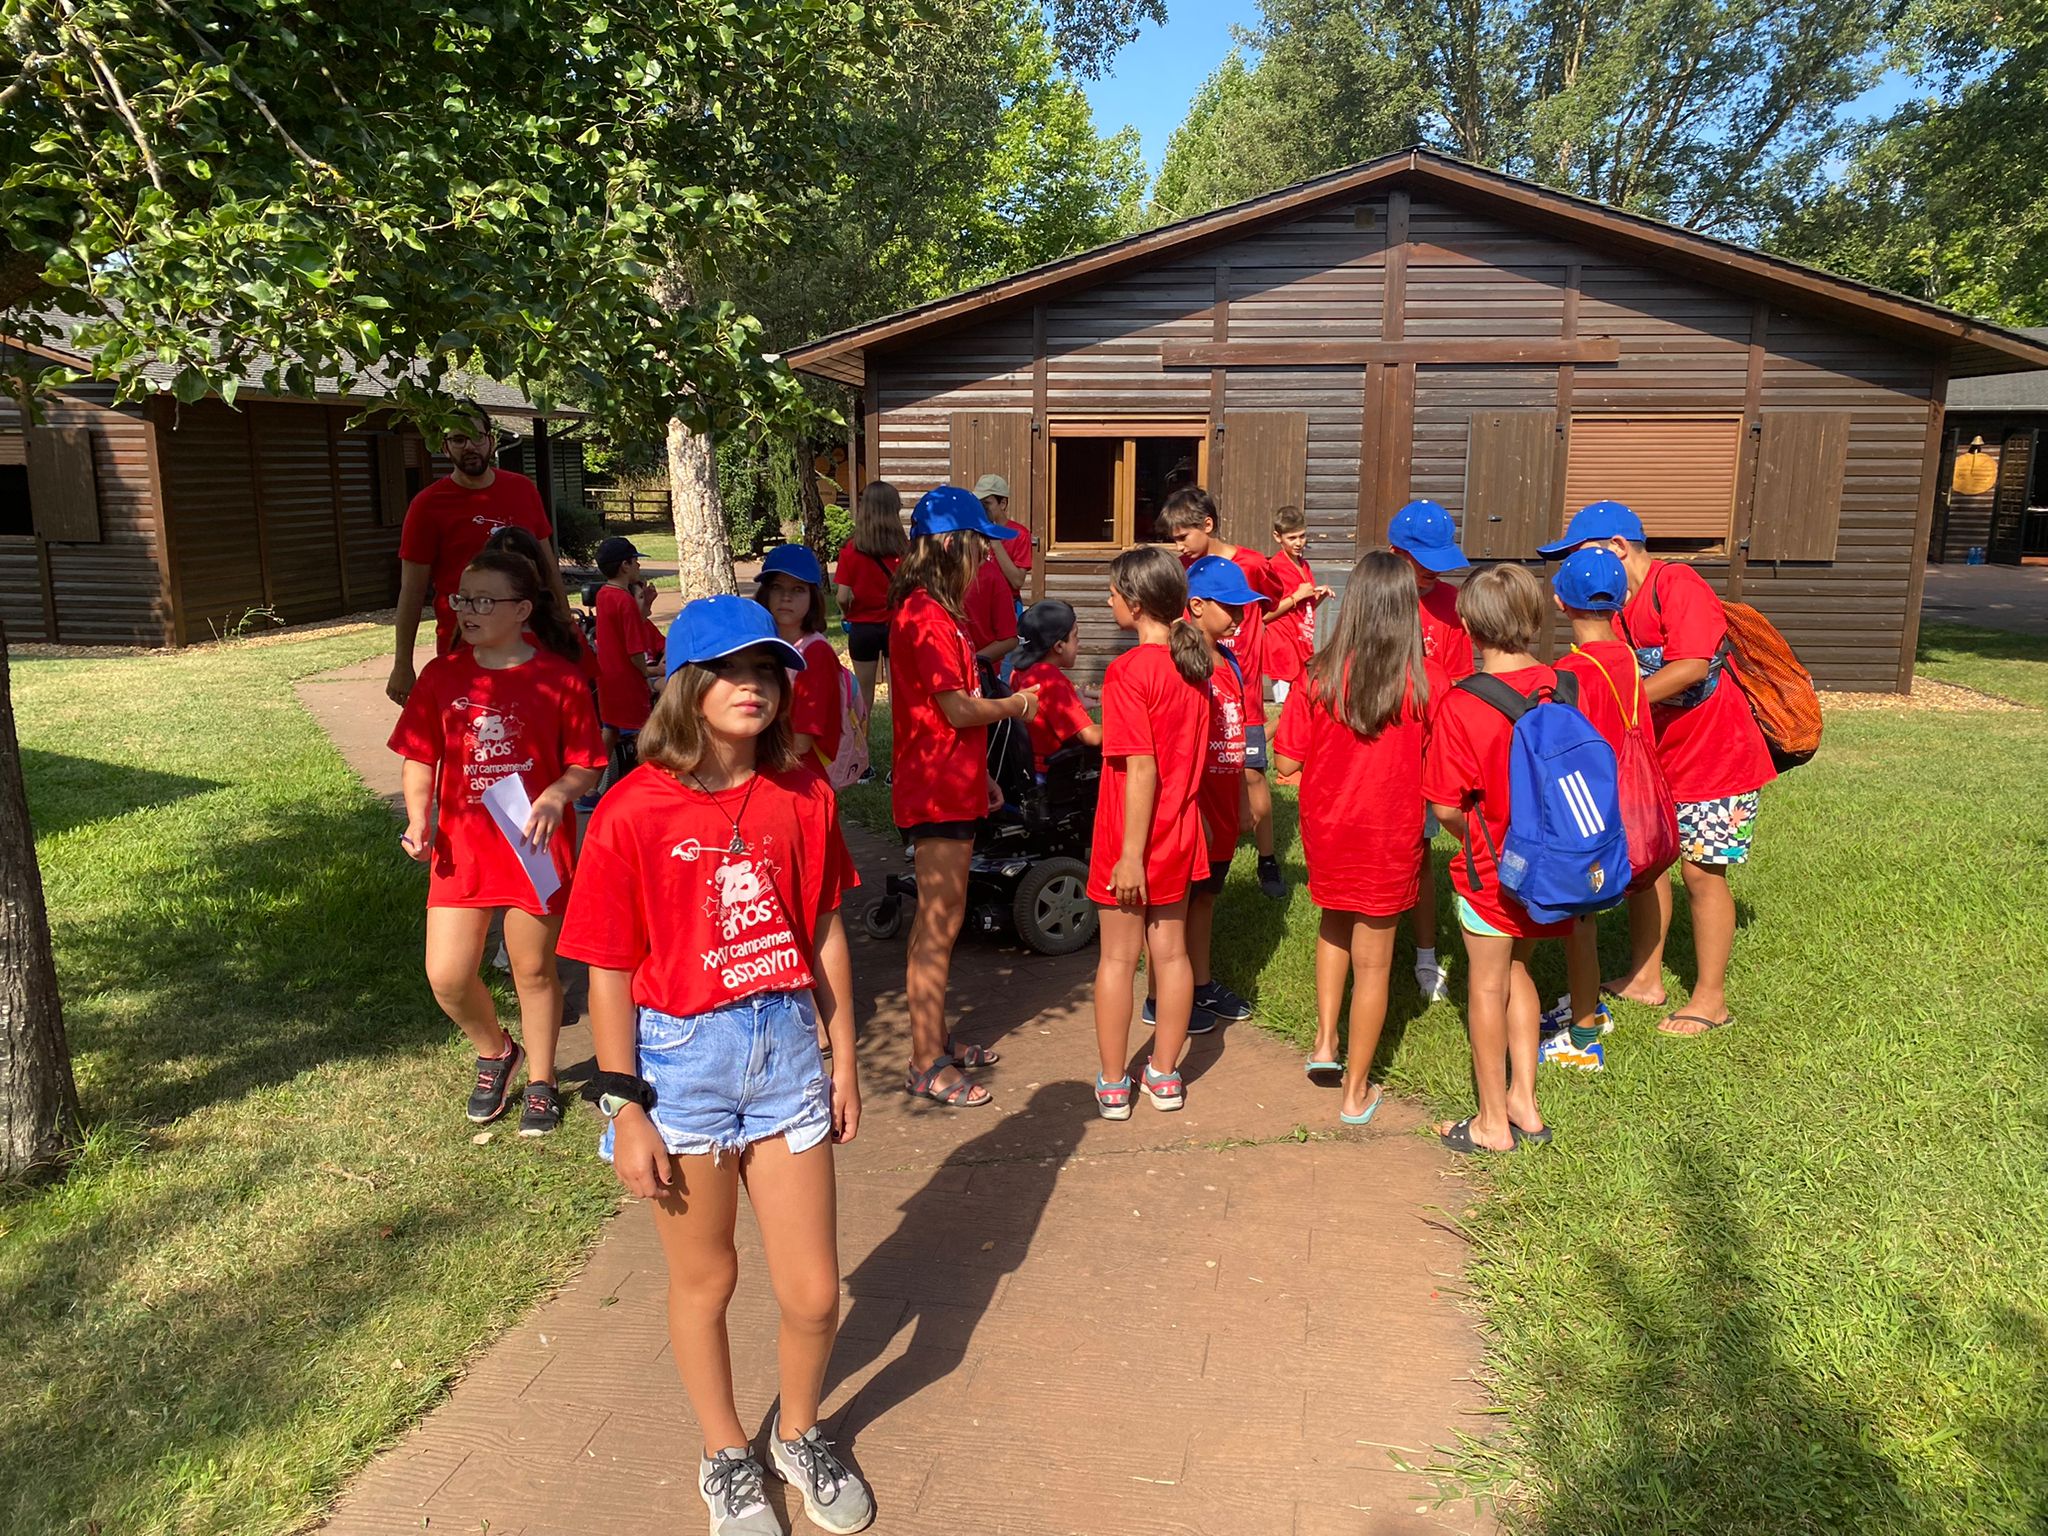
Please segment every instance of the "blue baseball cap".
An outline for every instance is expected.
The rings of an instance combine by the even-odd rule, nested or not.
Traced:
[[[804,545],[791,543],[781,545],[768,552],[764,559],[760,574],[761,581],[774,574],[785,574],[808,584],[821,585],[825,576],[816,555]]]
[[[773,618],[761,604],[728,593],[695,599],[685,605],[668,629],[665,658],[665,677],[684,665],[705,663],[760,645],[767,645],[778,650],[785,665],[800,672],[806,665],[800,650],[777,636]]]
[[[1198,598],[1234,606],[1242,606],[1269,601],[1251,587],[1244,573],[1234,560],[1214,555],[1199,558],[1187,568],[1186,576],[1189,599]]]
[[[912,537],[930,536],[956,531],[973,531],[991,538],[1008,539],[1021,536],[1025,530],[1015,525],[998,525],[991,522],[981,501],[966,488],[950,485],[941,485],[925,493],[914,506],[910,532]]]
[[[1586,505],[1573,515],[1562,538],[1539,546],[1539,553],[1550,558],[1567,552],[1589,542],[1620,538],[1636,543],[1644,543],[1645,535],[1640,518],[1627,506],[1617,501],[1601,500]]]
[[[1591,612],[1618,612],[1626,602],[1629,590],[1627,572],[1621,561],[1607,549],[1590,547],[1580,549],[1565,559],[1552,579],[1555,592],[1568,608]]]
[[[1466,568],[1471,563],[1458,544],[1456,525],[1447,510],[1433,500],[1419,499],[1410,502],[1396,512],[1389,525],[1388,540],[1391,547],[1408,555],[1426,570],[1439,573]]]

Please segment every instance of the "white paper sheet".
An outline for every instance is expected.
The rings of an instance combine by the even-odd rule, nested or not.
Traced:
[[[537,852],[529,849],[522,832],[531,812],[531,804],[518,773],[501,776],[486,788],[483,795],[485,805],[502,834],[511,846],[532,884],[539,901],[544,908],[560,888],[561,881],[554,863],[551,846],[546,844]]]

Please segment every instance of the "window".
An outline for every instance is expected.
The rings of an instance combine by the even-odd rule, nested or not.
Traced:
[[[26,439],[20,431],[0,433],[0,536],[30,536],[35,532],[26,463]]]
[[[1725,554],[1731,533],[1742,430],[1740,415],[1573,415],[1571,422],[1565,502],[1565,515],[1590,502],[1607,498],[1625,503],[1641,517],[1650,550],[1684,557]]]
[[[1156,519],[1168,496],[1184,485],[1206,483],[1208,432],[1206,421],[1074,421],[1053,423],[1050,432],[1051,542],[1055,550],[1124,548],[1136,542],[1157,540]]]

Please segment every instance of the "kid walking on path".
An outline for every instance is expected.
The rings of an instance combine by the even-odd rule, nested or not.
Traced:
[[[1550,1140],[1535,1099],[1541,1007],[1527,964],[1537,939],[1566,937],[1571,923],[1538,924],[1500,884],[1494,853],[1508,833],[1511,723],[1505,714],[1477,694],[1452,686],[1437,711],[1424,762],[1422,790],[1440,822],[1462,842],[1452,861],[1453,888],[1468,961],[1468,1027],[1479,1106],[1475,1115],[1438,1129],[1444,1144],[1455,1152],[1510,1151],[1525,1142]],[[1499,565],[1475,575],[1459,592],[1458,614],[1479,652],[1479,669],[1527,697],[1555,688],[1556,674],[1529,653],[1541,630],[1544,609],[1538,580],[1521,566]]]
[[[1208,871],[1198,798],[1209,718],[1210,647],[1196,627],[1181,616],[1187,604],[1187,582],[1172,557],[1155,544],[1124,551],[1110,562],[1109,606],[1119,627],[1137,632],[1138,643],[1109,664],[1103,684],[1103,767],[1089,869],[1088,896],[1103,907],[1094,1000],[1100,1062],[1095,1094],[1103,1118],[1125,1120],[1131,1113],[1129,1035],[1136,970],[1141,953],[1149,953],[1157,1030],[1143,1077],[1146,1094],[1157,1110],[1178,1110],[1186,1095],[1178,1064],[1188,1031],[1194,985],[1185,941],[1189,886]]]
[[[795,754],[787,717],[790,669],[806,665],[755,602],[721,595],[688,603],[667,639],[668,682],[643,734],[642,765],[607,797],[594,817],[561,947],[587,964],[598,1103],[609,1122],[599,1147],[630,1194],[650,1201],[669,1274],[669,1333],[678,1371],[705,1440],[697,1476],[715,1536],[781,1536],[764,1494],[764,1473],[735,1407],[726,1313],[738,1276],[733,1236],[740,1185],[751,1198],[779,1311],[780,1395],[768,1450],[774,1472],[799,1490],[810,1520],[833,1533],[861,1530],[874,1514],[868,1487],[835,1455],[816,1424],[824,1376],[837,1328],[839,1281],[832,1144],[852,1141],[859,1123],[849,951],[839,912],[842,892],[856,883],[829,785]],[[834,1048],[829,1079],[816,1037],[821,1022]]]
[[[564,996],[554,953],[575,860],[575,800],[595,784],[605,758],[587,685],[575,662],[581,648],[530,560],[493,549],[477,556],[448,596],[465,644],[428,664],[413,687],[388,745],[404,758],[405,851],[430,867],[424,964],[437,1002],[475,1046],[478,1060],[467,1118],[485,1124],[503,1113],[520,1062],[531,1057],[519,1133],[540,1136],[558,1127],[563,1109],[554,1082]],[[508,775],[520,779],[532,807],[522,832],[531,850],[547,849],[562,887],[546,904],[484,804],[484,791]],[[503,1028],[479,970],[493,911],[504,909],[504,941],[519,1002],[524,1050]],[[429,807],[437,811],[435,830],[428,832]],[[529,628],[545,650],[526,641]]]
[[[1331,589],[1317,584],[1306,556],[1307,531],[1305,515],[1299,506],[1284,505],[1272,515],[1277,550],[1269,561],[1278,593],[1264,619],[1264,649],[1262,661],[1266,675],[1273,681],[1275,700],[1283,706],[1292,688],[1298,685],[1315,650],[1315,616],[1320,603],[1332,595]]]
[[[1316,950],[1317,1037],[1306,1070],[1312,1079],[1344,1076],[1339,1118],[1351,1126],[1369,1123],[1384,1095],[1368,1081],[1386,1015],[1397,919],[1415,906],[1424,869],[1422,769],[1428,725],[1449,684],[1423,651],[1415,583],[1405,562],[1387,549],[1362,557],[1349,578],[1331,636],[1283,707],[1274,747],[1280,772],[1300,772],[1300,827],[1312,898],[1322,910]],[[1347,1059],[1338,1061],[1338,1020],[1347,974],[1352,986]]]
[[[1623,640],[1633,650],[1653,712],[1659,760],[1673,797],[1695,945],[1696,977],[1686,1012],[1669,1014],[1659,1026],[1664,1033],[1693,1036],[1734,1023],[1724,991],[1737,918],[1727,870],[1748,860],[1761,787],[1775,779],[1777,771],[1739,682],[1723,665],[1728,629],[1720,598],[1691,567],[1650,559],[1640,518],[1623,504],[1604,500],[1576,512],[1563,538],[1541,548],[1552,558],[1592,544],[1613,553],[1628,573],[1628,599],[1618,618]],[[1604,984],[1612,994],[1656,1007],[1667,1003],[1661,963],[1672,910],[1668,878],[1653,885],[1655,904],[1631,902],[1631,953],[1629,973]]]
[[[988,523],[980,503],[963,487],[939,486],[920,499],[914,511],[911,546],[897,573],[890,594],[893,612],[888,650],[894,724],[892,806],[894,820],[913,853],[918,896],[907,953],[905,993],[911,1028],[911,1057],[905,1086],[910,1093],[948,1106],[977,1108],[993,1100],[963,1069],[993,1065],[999,1058],[988,1048],[950,1038],[944,1024],[951,953],[964,918],[968,874],[977,822],[1001,803],[1001,791],[987,770],[987,725],[1004,718],[1033,720],[1039,695],[1027,686],[1002,699],[985,699],[962,602],[970,582],[989,564],[989,538],[1008,536]]]
[[[1424,655],[1453,683],[1474,672],[1473,644],[1457,612],[1458,587],[1441,579],[1441,574],[1471,565],[1458,544],[1455,524],[1446,510],[1434,501],[1423,499],[1410,502],[1395,514],[1389,526],[1389,544],[1410,566],[1418,593]],[[1437,887],[1426,849],[1438,829],[1434,815],[1426,814],[1424,824],[1424,875],[1412,915],[1416,947],[1415,976],[1425,1002],[1445,1000],[1449,995],[1447,980],[1437,952]]]

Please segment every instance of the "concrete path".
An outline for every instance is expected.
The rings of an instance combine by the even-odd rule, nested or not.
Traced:
[[[1484,1530],[1489,1525],[1469,1503],[1436,1504],[1432,1484],[1396,1464],[1425,1465],[1460,1433],[1486,1434],[1477,1332],[1457,1301],[1465,1247],[1453,1232],[1468,1196],[1462,1168],[1417,1131],[1419,1110],[1391,1101],[1368,1132],[1336,1135],[1336,1093],[1307,1086],[1295,1052],[1247,1025],[1196,1039],[1188,1062],[1189,1106],[1171,1117],[1140,1105],[1125,1124],[1101,1122],[1092,1109],[1092,953],[1052,960],[965,938],[953,970],[960,1034],[1001,1047],[993,1108],[950,1112],[903,1096],[902,945],[855,937],[866,1119],[857,1142],[839,1153],[844,1320],[828,1386],[826,1427],[877,1490],[877,1532],[1265,1536]],[[336,1536],[462,1532],[506,1536],[667,1535],[704,1529],[694,1475],[699,1439],[667,1349],[664,1272],[649,1218],[627,1202],[580,1275],[482,1353],[444,1402],[349,1486],[325,1528]],[[300,695],[373,789],[395,791],[380,662],[301,683]],[[750,1215],[741,1216],[742,1278],[729,1318],[744,1420],[765,1427],[773,1410],[775,1315]],[[872,886],[900,853],[854,830],[855,855]],[[579,1021],[564,1034],[564,1063],[588,1058],[588,1028]],[[579,1103],[562,1134],[595,1140],[593,1115]],[[777,1486],[773,1495],[800,1532],[810,1526]]]
[[[2004,566],[1948,563],[1928,565],[1923,593],[1923,618],[2032,635],[2048,635],[2048,565]]]

